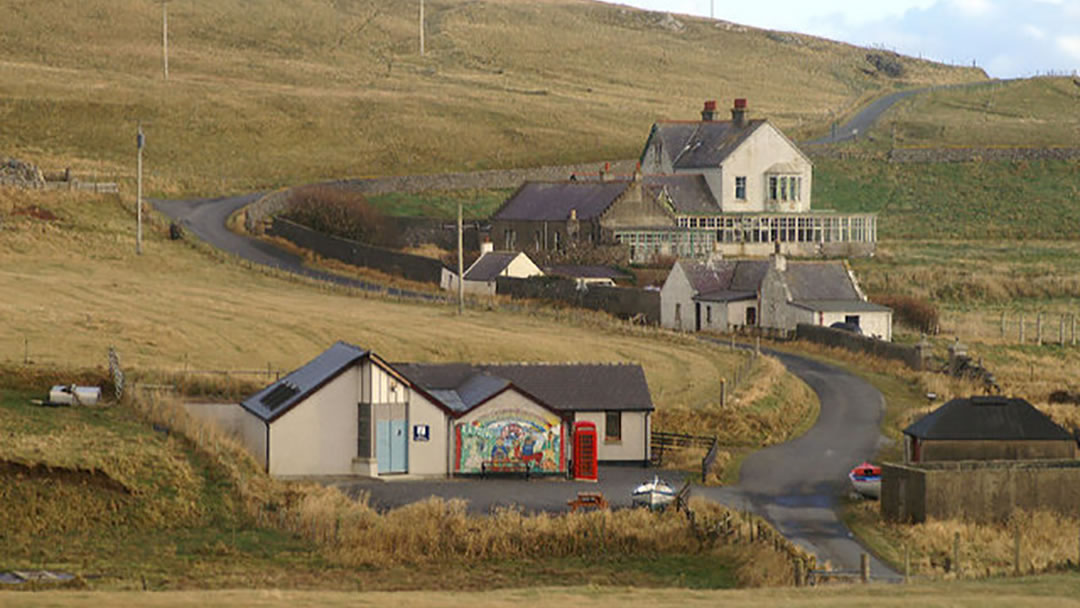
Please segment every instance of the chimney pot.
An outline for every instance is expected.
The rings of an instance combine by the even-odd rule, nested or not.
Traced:
[[[744,98],[736,98],[734,101],[734,107],[738,109],[746,109],[747,105],[747,100]]]
[[[703,109],[701,113],[703,121],[711,121],[715,120],[717,104],[717,100],[705,100]]]
[[[746,126],[746,119],[747,103],[745,98],[738,98],[734,100],[734,105],[731,111],[732,115],[732,123],[737,128],[742,128]]]
[[[577,213],[576,208],[572,208],[571,210],[570,208],[570,214],[569,219],[572,220],[577,220]]]
[[[493,244],[490,240],[486,240],[481,243],[480,252],[481,250],[481,256],[488,254],[493,252],[494,248]]]

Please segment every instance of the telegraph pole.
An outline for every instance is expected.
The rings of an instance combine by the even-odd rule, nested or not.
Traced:
[[[710,19],[715,19],[714,9],[715,1],[716,0],[710,0]]]
[[[163,36],[163,62],[164,80],[168,80],[169,76],[168,63],[168,32],[167,9],[167,0],[162,0],[162,16],[163,28],[162,32]]]
[[[419,5],[419,47],[421,56],[425,56],[424,29],[424,0],[420,0]]]
[[[464,307],[463,272],[463,217],[462,202],[459,197],[458,204],[457,226],[458,270],[458,314],[462,316]]]
[[[142,156],[145,140],[140,120],[138,125],[137,138],[137,219],[136,246],[136,251],[137,255],[142,255]]]

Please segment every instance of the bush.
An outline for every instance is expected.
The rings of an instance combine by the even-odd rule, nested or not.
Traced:
[[[387,224],[379,211],[369,203],[362,194],[329,186],[309,186],[294,189],[290,195],[287,208],[283,217],[325,234],[336,236],[374,245],[390,246],[393,239]]]
[[[923,299],[911,296],[891,294],[880,294],[871,298],[874,302],[892,308],[895,320],[908,327],[929,334],[934,334],[938,328],[939,318],[939,312],[933,304]]]

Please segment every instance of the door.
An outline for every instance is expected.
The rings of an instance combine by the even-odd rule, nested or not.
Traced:
[[[376,434],[376,455],[379,474],[407,473],[408,469],[408,425],[404,404],[380,404],[375,406],[377,411]]]
[[[746,310],[745,321],[747,326],[757,326],[757,316],[755,307],[748,307]]]
[[[700,302],[695,302],[695,331],[701,332],[701,306]]]

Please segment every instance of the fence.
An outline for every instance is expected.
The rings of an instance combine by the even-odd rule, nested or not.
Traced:
[[[943,311],[940,325],[944,334],[960,336],[965,340],[974,342],[1000,344],[1075,347],[1080,343],[1080,334],[1077,330],[1078,314],[1063,309],[1035,311],[1013,309],[994,312],[984,310],[970,311]]]
[[[660,292],[633,288],[602,286],[591,286],[585,289],[580,289],[574,280],[549,277],[539,277],[523,279],[499,276],[496,280],[496,293],[514,298],[538,299],[565,303],[573,306],[602,311],[624,319],[641,320],[645,323],[654,325],[660,322]]]

